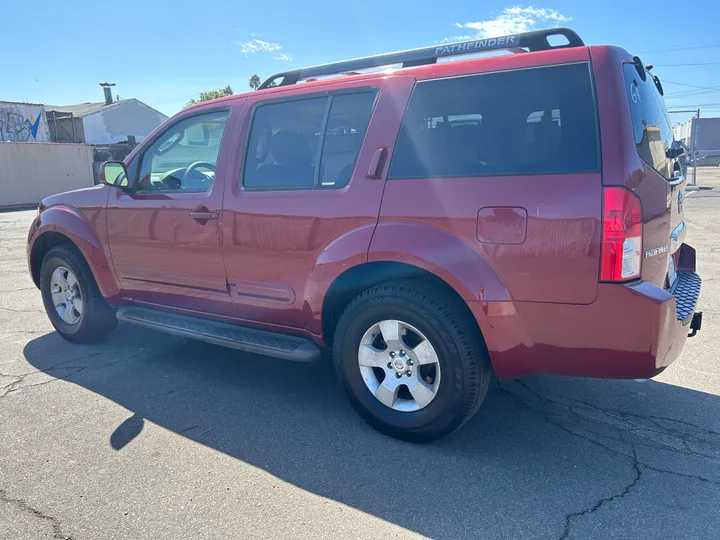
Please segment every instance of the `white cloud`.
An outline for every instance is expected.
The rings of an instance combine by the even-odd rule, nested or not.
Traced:
[[[495,18],[482,21],[462,23],[457,23],[453,25],[459,28],[474,30],[476,37],[482,38],[509,35],[534,30],[539,23],[545,26],[553,26],[572,20],[554,9],[514,6],[506,8]]]
[[[241,52],[246,55],[253,54],[260,52],[274,52],[278,51],[282,48],[280,44],[261,40],[256,38],[249,41],[239,43],[240,49]]]
[[[292,61],[293,57],[292,55],[286,54],[281,54],[283,55],[273,56],[273,59],[283,61]]]

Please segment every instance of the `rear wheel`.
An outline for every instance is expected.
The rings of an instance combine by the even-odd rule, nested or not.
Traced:
[[[431,441],[447,435],[460,427],[474,415],[486,394],[491,374],[491,368],[485,347],[474,323],[465,312],[442,291],[421,282],[399,282],[377,286],[359,295],[348,307],[340,318],[334,338],[334,361],[337,373],[355,410],[373,427],[390,436],[411,441]]]
[[[41,293],[46,311],[51,322],[60,335],[72,342],[92,342],[104,337],[114,329],[117,324],[115,312],[105,301],[100,292],[88,265],[80,253],[72,246],[63,245],[50,249],[44,258],[40,277]]]

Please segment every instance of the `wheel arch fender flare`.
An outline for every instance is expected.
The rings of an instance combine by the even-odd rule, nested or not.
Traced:
[[[313,294],[306,297],[314,315],[311,332],[322,335],[324,343],[331,344],[335,326],[341,313],[355,295],[375,285],[392,280],[418,279],[434,281],[438,287],[444,287],[456,297],[472,315],[482,335],[488,323],[483,310],[470,310],[467,303],[509,299],[506,286],[485,258],[465,242],[447,232],[420,225],[407,227],[404,223],[398,226],[379,227],[381,234],[378,242],[378,230],[368,241],[372,242],[367,255],[357,252],[357,244],[348,237],[342,256],[326,257],[324,266],[316,266],[317,273],[309,282],[307,290]],[[415,249],[420,243],[423,249]]]
[[[117,295],[120,291],[119,284],[104,244],[94,226],[82,212],[70,205],[54,205],[44,209],[31,227],[28,239],[28,262],[31,275],[36,286],[40,286],[40,272],[43,259],[48,250],[57,245],[66,244],[72,244],[77,248],[85,259],[96,282],[101,292],[106,299]],[[92,216],[99,221],[105,215],[101,210]],[[104,230],[104,223],[100,223],[102,230]]]
[[[511,300],[506,284],[480,250],[450,232],[423,224],[403,222],[381,222],[376,229],[368,255],[368,262],[387,260],[401,262],[424,269],[442,280],[455,290],[461,298],[467,302],[486,302]]]

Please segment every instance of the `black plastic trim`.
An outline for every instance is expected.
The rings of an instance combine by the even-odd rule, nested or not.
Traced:
[[[688,335],[688,337],[694,337],[701,328],[702,326],[702,312],[697,312],[693,314],[692,320],[690,324],[690,328],[691,332]]]

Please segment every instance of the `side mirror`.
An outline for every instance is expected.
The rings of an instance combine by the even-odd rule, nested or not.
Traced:
[[[126,167],[122,161],[106,161],[101,165],[100,174],[100,183],[113,187],[128,187],[128,179]]]

